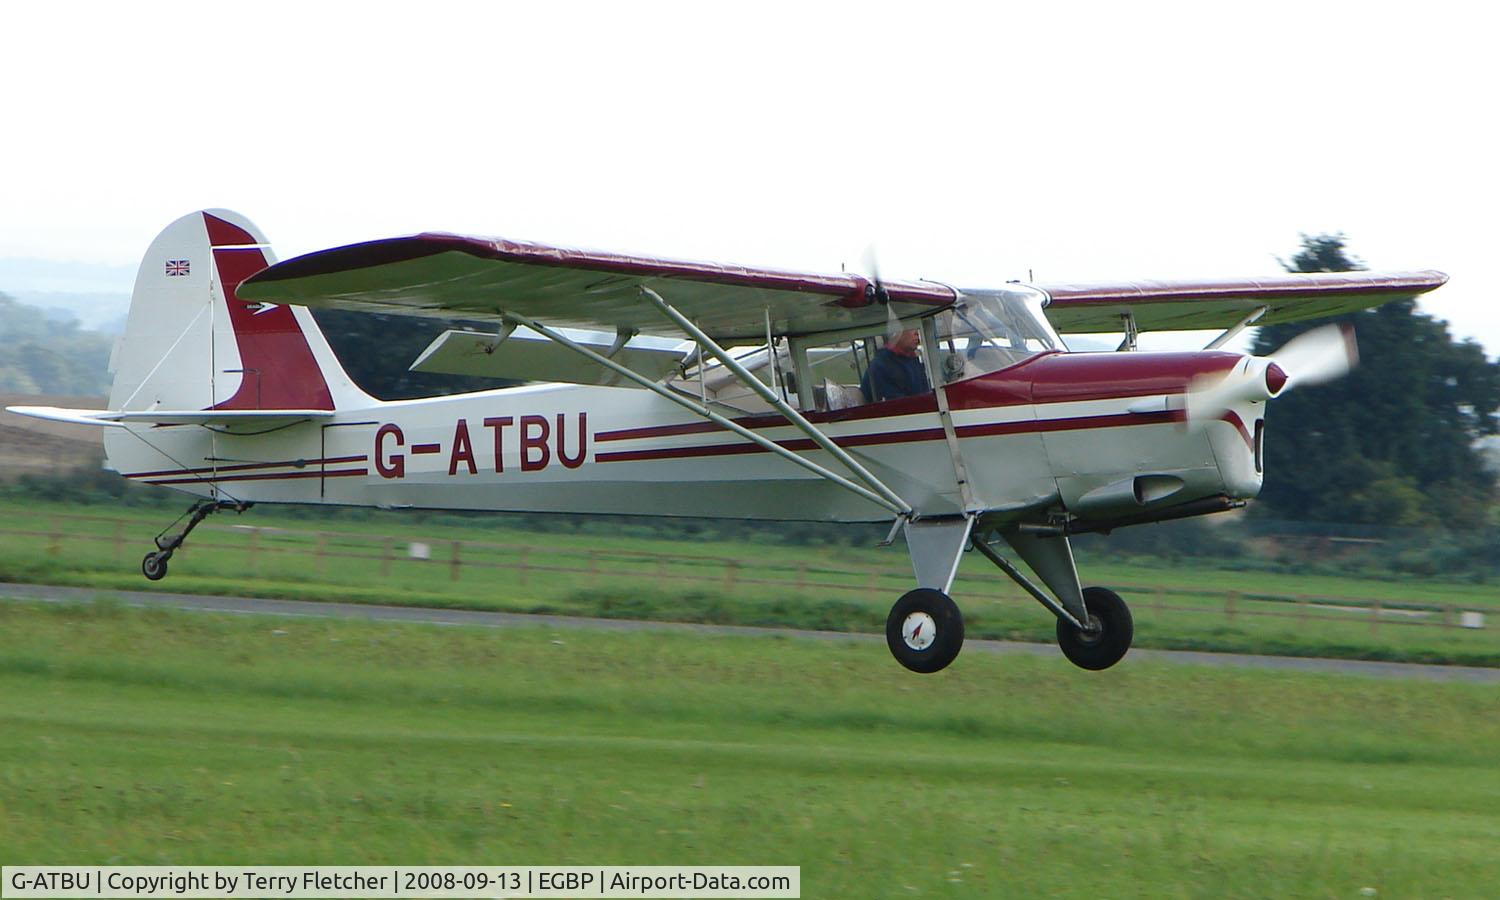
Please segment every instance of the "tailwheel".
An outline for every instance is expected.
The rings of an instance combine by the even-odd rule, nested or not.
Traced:
[[[154,581],[161,580],[167,574],[168,568],[167,564],[171,554],[164,552],[150,552],[142,559],[142,572],[147,579]]]
[[[885,624],[888,646],[896,660],[911,671],[925,674],[940,671],[954,660],[962,648],[964,633],[961,613],[952,599],[943,592],[919,587],[905,594],[893,606]]]
[[[1060,618],[1057,623],[1057,637],[1060,648],[1068,660],[1079,667],[1090,670],[1102,670],[1111,667],[1124,657],[1133,640],[1133,620],[1127,605],[1116,592],[1101,587],[1083,588],[1083,598],[1089,614],[1089,630],[1081,630],[1068,621]]]

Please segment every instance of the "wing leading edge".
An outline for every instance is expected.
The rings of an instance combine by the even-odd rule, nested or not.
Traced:
[[[1438,288],[1448,280],[1444,273],[1429,270],[1409,273],[1379,273],[1365,272],[1288,274],[1249,279],[1199,280],[1036,285],[1052,298],[1046,312],[1053,325],[1062,333],[1122,332],[1122,315],[1132,314],[1140,331],[1228,329],[1261,306],[1267,311],[1255,324],[1266,325],[1333,316],[1409,298]]]
[[[888,319],[887,297],[899,317],[950,305],[958,296],[952,288],[935,282],[883,282],[886,297],[878,297],[872,281],[855,273],[821,274],[617,254],[493,238],[429,233],[340,247],[297,257],[271,266],[243,282],[237,294],[244,300],[443,318],[498,319],[510,311],[557,326],[678,337],[682,333],[639,295],[642,287],[652,287],[714,339],[725,344],[764,341],[767,312],[776,335],[814,334],[856,326],[880,326]],[[1419,295],[1445,284],[1448,276],[1436,271],[1386,274],[1369,272],[1290,274],[1241,279],[1038,284],[1050,297],[1046,315],[1064,333],[1122,332],[1122,315],[1131,314],[1139,331],[1224,329],[1266,306],[1257,324],[1272,324],[1337,315]]]
[[[265,269],[240,285],[241,299],[408,315],[492,319],[511,311],[562,327],[629,330],[642,334],[677,337],[682,333],[639,295],[642,287],[651,286],[716,340],[729,343],[765,338],[767,310],[776,335],[801,334],[884,323],[888,313],[869,280],[856,274],[820,274],[616,254],[499,239],[442,234],[424,234],[335,248],[294,258]],[[951,304],[956,296],[952,288],[934,283],[888,282],[881,284],[899,316]]]

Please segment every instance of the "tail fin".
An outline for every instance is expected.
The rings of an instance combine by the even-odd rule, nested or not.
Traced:
[[[171,410],[332,410],[376,403],[349,380],[307,308],[241,302],[235,295],[240,282],[276,261],[262,234],[247,218],[223,209],[194,212],[172,223],[152,242],[138,272],[125,332],[117,345],[111,367],[115,375],[108,405],[112,411]]]

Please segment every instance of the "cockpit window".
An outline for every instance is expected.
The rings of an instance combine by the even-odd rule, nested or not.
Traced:
[[[963,291],[957,304],[937,317],[940,368],[946,383],[974,377],[1014,365],[1040,353],[1064,349],[1063,343],[1042,312],[1046,295],[1030,287],[1018,284],[999,290]]]

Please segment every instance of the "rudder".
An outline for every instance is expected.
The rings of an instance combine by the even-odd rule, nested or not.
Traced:
[[[115,377],[110,396],[110,410],[297,409],[331,410],[375,402],[349,380],[307,308],[241,302],[234,293],[242,281],[276,261],[266,240],[250,220],[228,210],[214,209],[192,213],[172,223],[151,243],[138,272],[126,327],[112,362]]]

